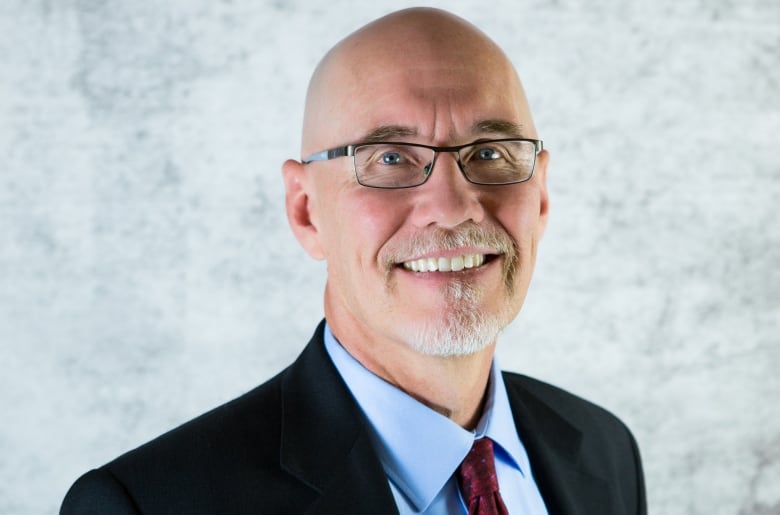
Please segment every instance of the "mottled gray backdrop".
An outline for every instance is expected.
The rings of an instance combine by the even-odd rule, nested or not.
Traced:
[[[0,0],[0,514],[54,514],[69,484],[84,471],[264,381],[296,357],[322,314],[323,264],[309,260],[289,233],[283,210],[280,163],[297,155],[303,99],[308,76],[324,50],[352,29],[409,1],[197,0]],[[537,376],[584,395],[620,414],[635,431],[645,460],[651,511],[655,514],[780,514],[780,93],[780,3],[773,0],[499,1],[432,1],[474,21],[503,46],[521,71],[541,134],[552,154],[550,177],[552,215],[532,289],[521,316],[503,336],[499,352],[503,367]]]

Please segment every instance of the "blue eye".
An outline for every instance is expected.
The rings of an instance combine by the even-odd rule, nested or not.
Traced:
[[[499,152],[492,148],[488,147],[485,147],[478,150],[477,155],[478,160],[492,160],[499,159],[501,156]]]
[[[399,164],[402,160],[402,155],[398,152],[386,152],[380,156],[381,163],[387,165],[392,165]]]

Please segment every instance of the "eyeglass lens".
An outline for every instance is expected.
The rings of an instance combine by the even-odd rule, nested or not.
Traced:
[[[435,151],[429,148],[407,144],[382,143],[361,145],[356,148],[354,154],[355,169],[358,181],[365,186],[385,188],[402,188],[416,186],[425,182],[431,171],[431,166],[435,158]],[[513,140],[497,142],[482,142],[462,148],[458,152],[461,169],[468,180],[473,183],[490,185],[511,184],[527,180],[532,176],[536,154],[536,146],[532,141]]]

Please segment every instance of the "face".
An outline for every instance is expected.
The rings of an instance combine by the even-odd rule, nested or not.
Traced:
[[[285,164],[288,212],[295,233],[312,256],[327,260],[326,317],[338,338],[352,338],[378,349],[402,347],[430,355],[451,356],[475,353],[494,342],[498,334],[518,313],[529,285],[537,247],[546,222],[547,200],[545,181],[547,154],[538,155],[534,178],[525,183],[505,186],[479,186],[468,183],[459,170],[454,154],[439,154],[428,182],[411,189],[387,190],[367,188],[356,183],[350,157],[303,165],[291,161]],[[372,138],[439,145],[457,145],[480,139],[536,136],[519,81],[505,58],[490,45],[443,45],[432,40],[414,41],[416,33],[399,39],[411,45],[405,50],[385,43],[374,47],[362,40],[359,51],[344,49],[327,70],[307,109],[304,154]]]

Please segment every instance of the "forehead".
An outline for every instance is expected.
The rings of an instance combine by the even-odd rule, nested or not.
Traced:
[[[382,59],[356,59],[335,85],[329,100],[336,109],[332,114],[329,129],[346,138],[354,138],[376,127],[389,126],[403,126],[412,128],[421,138],[446,143],[472,133],[482,120],[502,120],[519,125],[529,125],[521,108],[524,103],[519,85],[506,65],[490,59],[459,59],[418,56],[414,58],[400,58],[395,54]]]
[[[486,36],[465,22],[436,14],[432,16],[402,16],[370,25],[345,39],[328,54],[313,77],[308,95],[304,125],[304,151],[315,152],[323,148],[357,142],[362,135],[378,127],[393,126],[408,127],[415,133],[414,141],[445,145],[460,143],[480,120],[503,120],[526,128],[525,137],[536,137],[521,84],[514,69],[502,51]]]

